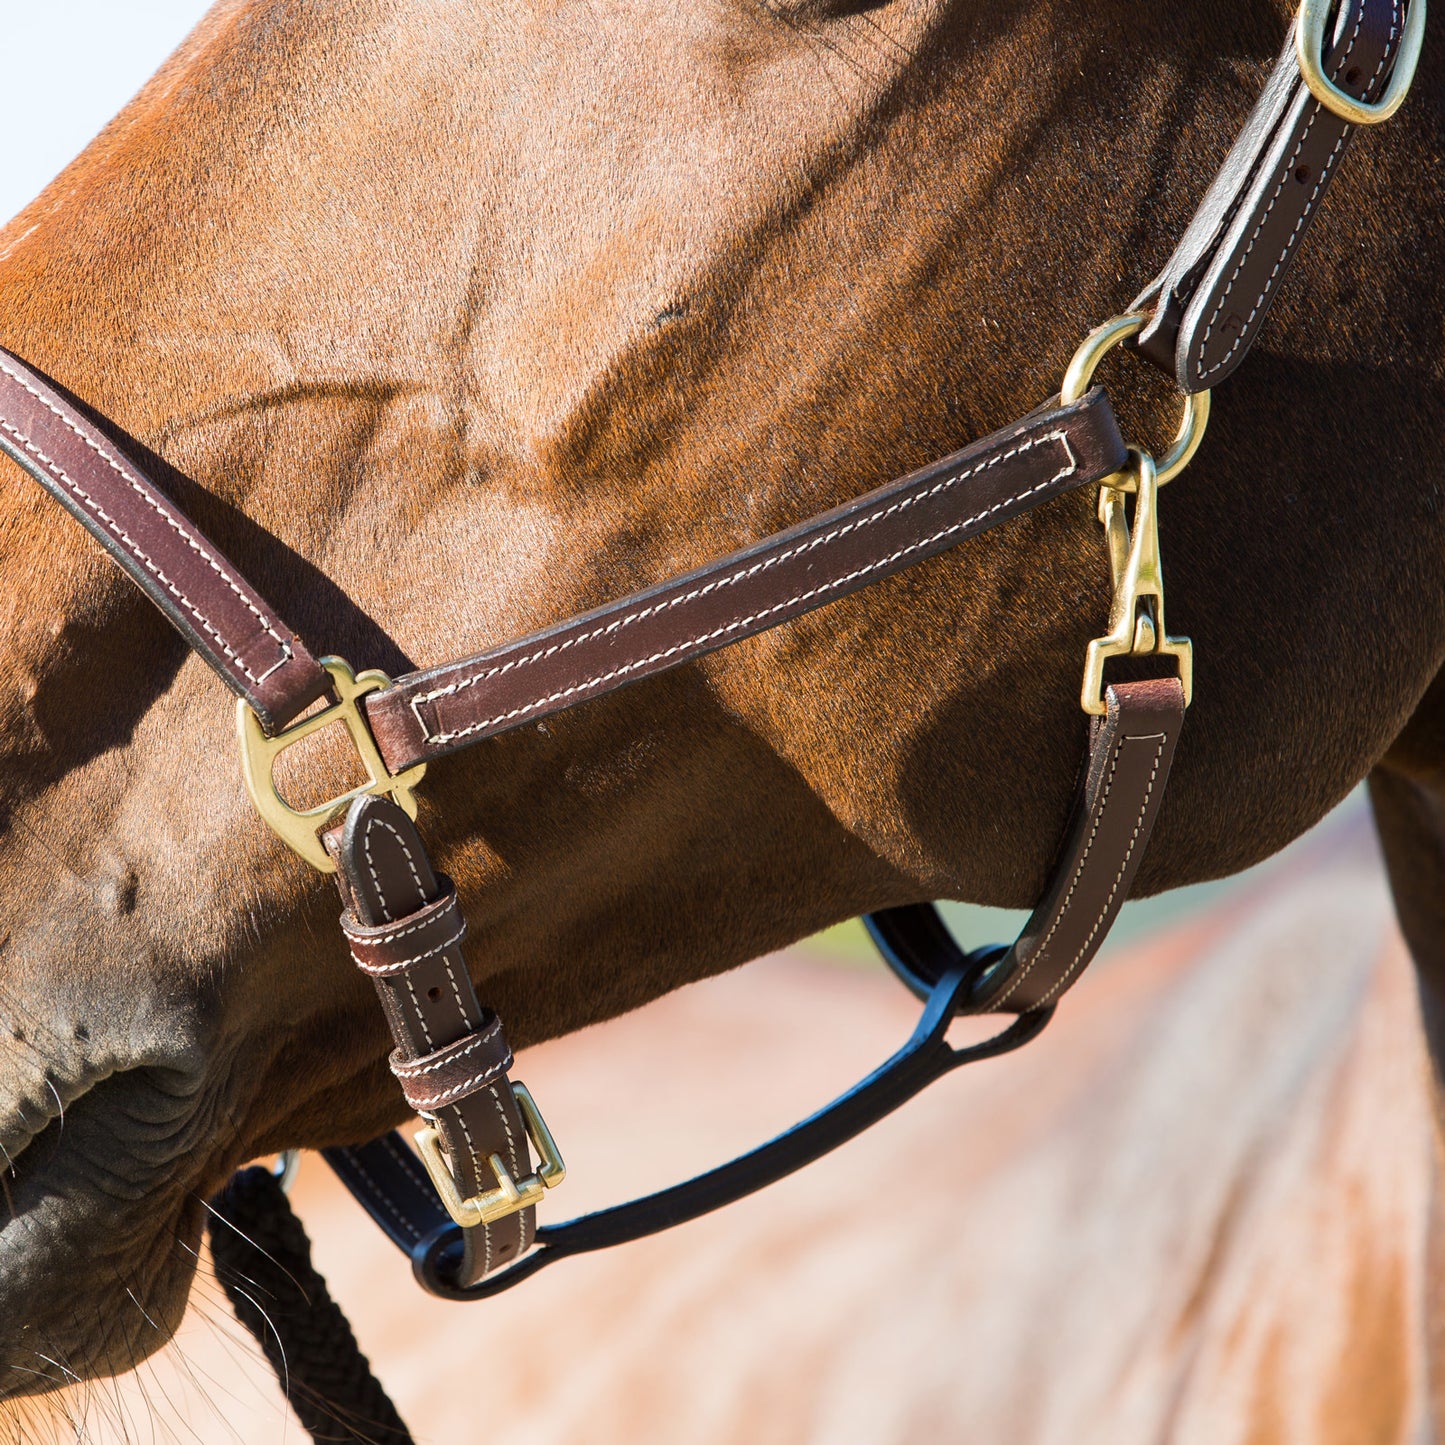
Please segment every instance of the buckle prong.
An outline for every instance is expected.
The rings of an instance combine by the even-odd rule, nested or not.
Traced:
[[[565,1179],[566,1169],[558,1147],[529,1090],[519,1081],[510,1085],[521,1114],[528,1137],[541,1162],[536,1171],[519,1181],[513,1177],[499,1154],[490,1154],[488,1162],[495,1179],[495,1188],[464,1199],[443,1148],[440,1133],[433,1123],[423,1127],[413,1136],[417,1151],[445,1208],[454,1222],[464,1229],[490,1224],[538,1203],[545,1190],[557,1187]]]

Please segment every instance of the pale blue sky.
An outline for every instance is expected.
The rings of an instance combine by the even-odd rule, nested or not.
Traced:
[[[0,53],[5,62],[0,82],[0,132],[7,140],[0,152],[0,224],[7,220],[38,193],[80,151],[137,90],[206,11],[211,0],[0,0]]]

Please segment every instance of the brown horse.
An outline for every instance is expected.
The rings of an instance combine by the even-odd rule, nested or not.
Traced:
[[[1282,3],[1184,7],[829,3],[436,8],[397,0],[224,0],[128,110],[0,239],[0,339],[123,426],[160,479],[318,646],[392,671],[474,650],[711,558],[982,434],[1050,394],[1077,338],[1153,274],[1256,93],[1290,16]],[[29,483],[0,492],[2,835],[0,839],[0,1138],[16,1164],[0,1246],[0,1389],[14,1394],[133,1364],[184,1310],[203,1195],[242,1159],[273,1148],[362,1139],[398,1121],[380,1019],[329,927],[335,903],[251,815],[230,748],[229,700],[147,605]],[[1107,572],[1089,498],[1076,495],[807,620],[434,767],[424,794],[428,831],[468,903],[480,989],[522,1044],[616,1013],[850,914],[934,895],[1020,905],[1036,897],[1065,820],[1080,737],[1078,662],[1107,609]],[[1196,638],[1198,693],[1141,882],[1148,891],[1239,868],[1275,850],[1370,772],[1439,1064],[1445,1048],[1445,692],[1430,690],[1445,653],[1440,436],[1445,408],[1441,53],[1428,43],[1412,101],[1388,133],[1358,145],[1251,362],[1219,397],[1207,449],[1162,507],[1173,622]],[[1144,397],[1133,430],[1149,437],[1167,424]]]
[[[458,1319],[456,1306],[409,1287],[404,1261],[378,1259],[374,1227],[318,1161],[304,1165],[292,1196],[310,1223],[322,1269],[418,1439],[473,1439],[478,1407],[542,1445],[846,1445],[992,1441],[1023,1445],[1404,1445],[1429,1438],[1429,1391],[1438,1370],[1428,1341],[1423,1270],[1431,1173],[1429,1096],[1414,986],[1364,809],[1348,808],[1249,883],[1098,969],[1037,1046],[957,1076],[839,1153],[756,1197],[687,1228],[560,1267]],[[880,973],[818,961],[807,947],[527,1053],[524,1071],[569,1139],[569,1207],[616,1196],[617,1097],[627,1099],[628,1133],[658,1141],[628,1163],[631,1184],[662,1183],[739,1147],[888,1048],[909,1026],[914,1002]],[[237,1348],[224,1297],[203,1271],[176,1342],[131,1377],[15,1405],[36,1423],[27,1445],[72,1439],[78,1422],[88,1445],[118,1445],[129,1436],[273,1445],[287,1411],[263,1362]],[[886,1227],[859,1201],[859,1179],[908,1181],[888,1199]],[[478,1380],[477,1392],[435,1388],[452,1377]],[[737,1037],[747,1037],[751,1069],[738,1070]]]

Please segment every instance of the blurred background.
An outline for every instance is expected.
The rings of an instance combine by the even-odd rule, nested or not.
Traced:
[[[1423,1238],[1428,1149],[1413,993],[1361,794],[1307,837],[1251,875],[1128,906],[1103,959],[1039,1044],[948,1080],[841,1154],[722,1215],[608,1255],[565,1262],[514,1293],[469,1309],[424,1298],[397,1256],[315,1159],[306,1159],[295,1193],[323,1271],[418,1439],[472,1441],[524,1429],[533,1442],[831,1442],[1161,1439],[1186,1393],[1209,1442],[1316,1439],[1328,1403],[1315,1388],[1347,1354],[1368,1371],[1381,1350],[1402,1382],[1395,1417],[1406,1432],[1424,1400],[1418,1295],[1391,1297],[1362,1353],[1356,1326],[1382,1240]],[[668,1182],[731,1155],[809,1112],[886,1056],[911,1030],[916,1010],[851,924],[626,1018],[529,1052],[519,1063],[566,1149],[570,1182],[548,1213],[582,1211]],[[117,4],[112,0],[1,1],[0,218],[15,214],[115,115],[207,7],[196,0]],[[261,1442],[301,1438],[264,1363],[204,1268],[181,1336],[132,1376],[14,1410],[8,1427],[18,1440]],[[1272,1330],[1291,1381],[1273,1434],[1254,1434],[1260,1386],[1217,1341],[1261,1338]],[[957,907],[949,916],[970,943],[1011,937],[1021,917]],[[1321,1202],[1349,1199],[1353,1229]]]

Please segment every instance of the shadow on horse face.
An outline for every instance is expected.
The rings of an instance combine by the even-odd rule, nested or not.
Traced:
[[[325,974],[293,943],[276,954],[264,920],[276,915],[244,868],[215,875],[178,836],[203,836],[210,819],[223,837],[232,787],[223,767],[157,742],[152,711],[121,747],[99,749],[32,796],[14,801],[0,852],[0,924],[5,942],[0,958],[0,1098],[0,1143],[8,1169],[0,1257],[4,1355],[0,1392],[33,1392],[81,1375],[126,1370],[165,1339],[184,1306],[199,1239],[203,1202],[222,1171],[259,1146],[296,1103],[333,1084],[337,1063],[306,1011]],[[289,978],[296,1016],[269,1016],[254,995],[261,979]],[[344,971],[337,969],[334,1025],[344,1039],[348,1026]],[[166,675],[156,691],[186,693],[188,679]],[[109,688],[99,683],[88,700],[103,709]],[[168,651],[160,650],[155,667],[169,670]],[[255,957],[255,975],[238,964]]]
[[[22,219],[0,272],[2,336],[178,461],[164,479],[316,642],[371,665],[458,655],[688,567],[941,453],[1041,399],[1083,328],[1146,279],[1199,181],[1197,157],[1251,101],[1253,84],[1214,47],[1221,21],[1061,5],[898,7],[899,36],[849,29],[846,55],[816,31],[859,7],[805,4],[786,26],[752,6],[672,10],[655,75],[636,64],[637,18],[547,47],[458,9],[440,39],[403,6],[394,17],[438,93],[421,106],[407,46],[380,47],[403,71],[377,79],[372,52],[306,33],[302,6],[230,6],[46,210]],[[47,1388],[66,1374],[125,1369],[162,1340],[184,1302],[204,1195],[236,1164],[267,1149],[360,1140],[398,1121],[375,1001],[332,938],[335,904],[253,819],[236,773],[228,702],[157,617],[6,471],[2,665],[21,684],[0,698],[7,828],[0,844],[0,1138],[16,1162],[0,1244],[0,1393]],[[1107,568],[1087,500],[1076,495],[921,571],[697,665],[433,766],[426,823],[472,914],[474,965],[518,1044],[588,1023],[858,912],[936,895],[1031,903],[1062,829],[1078,750],[1079,656],[1104,615]],[[1435,344],[1440,282],[1357,195],[1341,254],[1370,254],[1377,283],[1321,317],[1297,297],[1337,296],[1329,265],[1315,260],[1276,313],[1290,359],[1258,355],[1218,412],[1209,448],[1162,506],[1174,618],[1200,642],[1200,685],[1144,885],[1159,888],[1240,866],[1304,828],[1379,757],[1424,690],[1441,654],[1438,528],[1419,510],[1424,441],[1444,423]],[[1124,155],[1111,109],[1130,45],[1190,49],[1148,94],[1157,105]],[[1439,183],[1408,132],[1355,173],[1384,197]],[[1341,328],[1384,356],[1397,341],[1415,368],[1332,360]],[[686,113],[660,91],[682,78],[720,112]],[[1281,7],[1261,0],[1247,19],[1270,53]],[[181,131],[221,158],[198,190]],[[1351,457],[1391,457],[1364,496]],[[1133,213],[1125,245],[1098,217]]]
[[[0,852],[6,1017],[12,1033],[0,1041],[0,1094],[7,1102],[4,1148],[14,1166],[0,1238],[0,1318],[21,1322],[0,1391],[32,1394],[80,1377],[126,1370],[167,1338],[185,1304],[207,1196],[241,1161],[274,1148],[354,1142],[401,1123],[405,1112],[384,1065],[387,1038],[370,994],[334,937],[334,902],[278,855],[235,786],[233,760],[208,744],[229,722],[204,669],[187,664],[124,749],[98,750],[16,811]],[[455,759],[437,834],[457,836],[453,867],[487,902],[472,915],[488,996],[522,1044],[636,1007],[734,954],[767,951],[857,908],[863,895],[901,903],[917,894],[827,811],[804,779],[694,676],[679,673],[502,744],[487,756]],[[725,873],[696,867],[714,830],[750,840],[746,856]],[[658,724],[661,701],[687,728]],[[660,859],[676,881],[658,889]],[[620,755],[599,739],[628,737]]]

